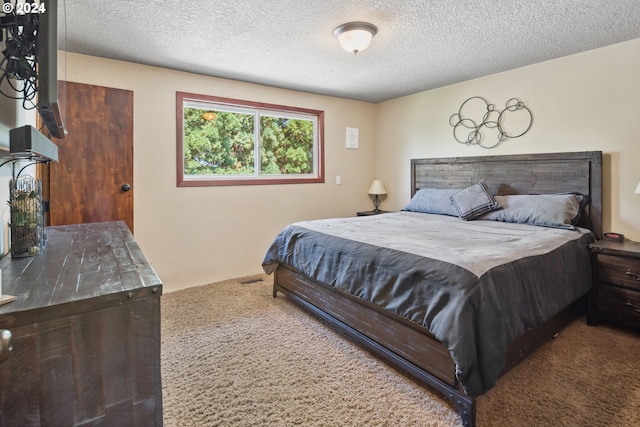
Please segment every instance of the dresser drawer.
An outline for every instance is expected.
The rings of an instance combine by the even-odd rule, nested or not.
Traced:
[[[640,322],[640,292],[630,290],[611,286],[598,285],[598,297],[597,306],[598,310],[615,315],[619,317]]]
[[[640,291],[640,259],[635,259],[609,255],[601,254],[597,254],[597,278],[599,282],[605,282],[633,289]]]

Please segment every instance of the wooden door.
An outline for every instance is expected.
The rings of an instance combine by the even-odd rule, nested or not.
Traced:
[[[123,220],[133,233],[133,91],[62,81],[59,84],[59,97],[66,128],[68,133],[65,139],[54,139],[59,149],[59,162],[50,164],[49,175],[50,225],[60,225]]]

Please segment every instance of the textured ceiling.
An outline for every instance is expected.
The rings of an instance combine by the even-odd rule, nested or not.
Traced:
[[[640,37],[640,0],[325,0],[321,1],[289,0],[192,0],[187,2],[159,0],[59,0],[59,47],[68,51],[314,93],[372,102],[378,102],[625,41]],[[355,55],[343,51],[333,35],[334,28],[349,21],[366,21],[378,26],[378,33],[367,50]]]

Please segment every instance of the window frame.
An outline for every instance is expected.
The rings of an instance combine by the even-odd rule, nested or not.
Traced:
[[[177,91],[176,96],[177,166],[177,187],[184,187],[251,185],[325,183],[324,171],[324,111],[304,108],[265,103],[214,96],[197,94]],[[293,116],[315,116],[316,123],[317,145],[314,151],[314,161],[316,171],[312,174],[301,174],[288,176],[284,175],[260,175],[242,176],[222,175],[218,178],[210,175],[202,176],[184,174],[184,113],[185,103],[205,104],[211,102],[213,110],[217,104],[230,107],[285,115],[289,113]],[[259,137],[259,128],[256,133]]]

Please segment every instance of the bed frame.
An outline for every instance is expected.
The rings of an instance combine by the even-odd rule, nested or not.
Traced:
[[[377,306],[315,281],[286,265],[281,264],[275,271],[273,297],[279,291],[295,302],[353,339],[363,347],[442,393],[457,409],[465,426],[475,426],[476,397],[467,395],[455,375],[455,365],[446,347],[424,328],[404,318],[386,311]],[[483,179],[492,193],[498,195],[576,192],[589,195],[591,202],[579,225],[591,229],[599,238],[602,233],[602,153],[598,151],[582,152],[495,156],[418,159],[411,160],[411,197],[421,188],[464,188]],[[583,297],[549,320],[517,338],[508,349],[503,375],[586,310],[586,297]]]

